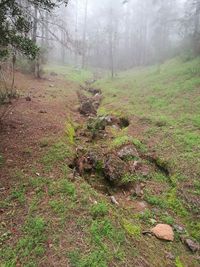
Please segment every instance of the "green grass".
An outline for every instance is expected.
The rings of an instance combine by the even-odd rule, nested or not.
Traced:
[[[102,217],[103,217],[108,214],[108,207],[107,203],[103,202],[102,202],[92,205],[91,209],[91,213],[93,217],[93,218]]]
[[[123,226],[126,232],[131,236],[132,236],[137,239],[140,239],[141,235],[141,226],[138,224],[134,224],[130,222],[129,221],[124,219],[123,222]]]
[[[92,72],[89,70],[85,70],[74,68],[66,65],[62,65],[64,66],[53,64],[55,65],[48,65],[44,67],[45,71],[49,73],[52,72],[52,71],[57,73],[58,74],[64,75],[65,77],[68,81],[72,81],[80,84],[85,82],[85,81],[93,78]]]
[[[4,261],[3,266],[16,266],[17,262],[17,258],[23,266],[37,266],[36,262],[38,257],[40,257],[44,255],[46,248],[45,249],[46,233],[46,225],[47,227],[45,220],[41,217],[35,216],[37,217],[32,217],[28,218],[28,219],[23,227],[22,231],[23,235],[18,241],[15,247],[4,246],[1,255]]]
[[[69,145],[62,141],[59,141],[51,146],[48,151],[42,159],[42,162],[46,169],[50,171],[55,164],[58,164],[63,162],[71,156],[72,156],[71,150]]]
[[[199,93],[200,79],[199,74],[200,58],[191,61],[183,62],[179,59],[174,59],[169,61],[162,65],[159,74],[156,66],[134,69],[119,73],[117,77],[113,80],[107,77],[96,82],[95,86],[100,87],[103,91],[105,97],[101,109],[105,111],[120,111],[130,116],[135,115],[143,118],[147,118],[150,123],[145,135],[141,136],[149,139],[151,137],[160,139],[158,140],[156,150],[169,157],[175,168],[182,172],[189,174],[190,171],[197,172],[198,168],[197,159],[200,155],[198,148],[200,142],[199,131],[198,133],[200,120],[199,114],[200,106],[200,97]],[[193,163],[187,165],[193,165],[191,169],[186,170],[185,165],[188,162]],[[120,144],[126,141],[126,139],[113,141]],[[174,149],[170,151],[168,148],[173,145]]]

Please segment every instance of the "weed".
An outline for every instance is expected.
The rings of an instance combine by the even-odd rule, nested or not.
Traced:
[[[74,184],[70,182],[66,179],[63,179],[59,181],[59,192],[64,194],[73,198],[75,198],[76,194],[75,188]]]
[[[174,188],[167,194],[167,202],[170,208],[173,209],[174,212],[178,215],[184,217],[188,215],[188,213],[184,207],[182,202],[181,201],[177,196],[177,190],[178,189]]]
[[[184,267],[184,266],[179,257],[176,257],[175,262],[175,266],[178,267]]]
[[[108,214],[108,207],[106,203],[104,202],[100,202],[96,204],[94,204],[91,208],[91,213],[93,217],[93,218],[102,217],[103,217]]]
[[[193,238],[195,238],[199,243],[200,241],[200,222],[196,221],[196,222],[191,221],[188,223],[188,227],[191,234]]]
[[[147,221],[152,218],[154,217],[154,215],[152,211],[148,209],[146,209],[146,210],[140,213],[139,212],[138,218],[146,222]]]
[[[11,197],[9,198],[14,199],[18,200],[20,204],[24,204],[26,200],[25,192],[25,188],[22,184],[21,186],[18,187],[20,188],[16,188],[12,191],[11,196]]]
[[[174,223],[174,218],[168,215],[163,215],[162,214],[161,219],[163,222],[164,223],[171,225],[175,224]]]
[[[157,181],[163,182],[167,180],[167,178],[164,174],[160,172],[156,172],[153,176],[153,179]]]
[[[65,212],[66,214],[67,209],[66,204],[61,200],[51,200],[49,203],[49,204],[55,213],[59,214],[61,217]]]
[[[167,204],[164,198],[160,196],[157,196],[153,195],[147,191],[145,191],[144,199],[150,204],[153,205],[157,206],[161,208],[167,208]]]
[[[98,245],[104,246],[103,245],[102,240],[104,237],[111,238],[113,237],[113,233],[114,233],[112,224],[111,224],[110,220],[106,219],[102,221],[97,220],[93,221],[91,226],[90,230],[92,237],[92,241]]]
[[[133,174],[127,173],[128,174],[124,174],[121,180],[122,184],[126,184],[131,183],[138,181],[142,180],[141,179],[141,176]]]
[[[123,221],[123,226],[126,232],[130,235],[136,238],[137,239],[139,239],[141,236],[141,229],[140,225],[137,225],[133,224],[127,220],[125,218]]]
[[[72,122],[71,121],[70,119],[67,123],[66,121],[65,128],[65,132],[67,135],[69,143],[73,145],[74,144],[75,132],[74,126]]]

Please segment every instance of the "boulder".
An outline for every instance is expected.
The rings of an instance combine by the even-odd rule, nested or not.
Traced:
[[[125,162],[115,155],[113,154],[109,155],[108,155],[104,163],[103,172],[104,170],[104,175],[109,181],[114,183],[115,185],[119,185],[124,174],[127,173],[127,166]]]
[[[97,113],[97,112],[94,106],[93,105],[93,104],[91,100],[87,100],[83,102],[82,102],[79,109],[80,113],[87,116],[90,115],[96,115]]]
[[[174,234],[173,230],[171,226],[166,224],[159,224],[155,226],[155,227],[151,229],[151,233],[152,233],[159,239],[165,240],[168,241],[173,241],[174,239]]]

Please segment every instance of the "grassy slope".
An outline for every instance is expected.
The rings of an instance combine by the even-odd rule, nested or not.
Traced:
[[[11,232],[5,231],[6,225],[1,224],[4,232],[0,240],[3,245],[2,253],[0,254],[2,266],[53,266],[92,267],[123,266],[154,266],[158,267],[169,266],[180,266],[197,267],[198,263],[192,255],[179,240],[178,235],[173,243],[162,242],[152,237],[145,237],[141,234],[142,230],[149,229],[152,225],[151,219],[155,219],[160,222],[175,223],[186,222],[188,228],[192,227],[188,220],[192,215],[186,211],[181,201],[176,194],[182,183],[174,178],[170,181],[168,195],[161,198],[148,194],[145,199],[151,203],[152,207],[156,206],[156,210],[150,209],[143,213],[134,213],[130,210],[121,209],[111,205],[109,199],[92,188],[82,179],[70,182],[70,170],[65,166],[73,156],[74,147],[72,134],[67,131],[60,139],[54,143],[50,140],[41,140],[41,146],[45,145],[43,156],[32,164],[32,176],[30,176],[30,166],[24,166],[23,171],[17,170],[13,175],[21,182],[14,187],[9,197],[1,202],[2,206],[7,210],[9,216],[16,213],[21,215],[21,224],[17,228],[20,234],[15,238]],[[198,169],[196,156],[199,151],[194,149],[196,140],[193,136],[197,135],[199,129],[198,118],[198,93],[196,87],[200,81],[195,72],[187,74],[191,69],[197,69],[198,61],[182,64],[173,61],[162,67],[161,74],[157,74],[154,68],[129,72],[121,74],[113,82],[108,79],[98,82],[98,86],[102,88],[106,97],[102,107],[99,112],[104,112],[108,110],[123,110],[129,113],[150,119],[146,133],[141,133],[141,139],[147,142],[151,138],[156,139],[156,150],[167,158],[168,146],[176,146],[176,149],[170,149],[170,155],[183,176],[189,173],[195,179]],[[90,75],[79,76],[71,74],[66,77],[79,83],[86,79],[90,78]],[[194,102],[192,106],[193,114],[188,107],[183,105],[187,99],[183,96],[186,95]],[[165,252],[173,252],[175,260],[166,259]],[[65,69],[51,67],[51,71],[66,73]],[[43,177],[37,177],[35,174],[39,167]],[[182,157],[187,167],[183,168],[183,164],[177,160]],[[188,172],[189,165],[191,159],[193,168]],[[158,127],[156,123],[162,121],[163,127]],[[192,234],[198,238],[198,229]],[[157,177],[158,182],[163,183],[162,178]],[[58,89],[54,88],[54,93],[58,95]],[[192,137],[188,141],[188,132]],[[66,134],[68,135],[70,142],[67,141]],[[178,112],[185,118],[178,116]],[[185,112],[181,111],[184,106]],[[196,184],[198,194],[199,188]],[[187,180],[182,181],[187,184]],[[94,204],[96,200],[98,204]]]
[[[141,129],[145,123],[145,130],[140,133],[140,139],[150,146],[151,146],[168,167],[171,175],[170,180],[171,191],[168,193],[173,201],[181,202],[174,208],[176,213],[185,217],[185,221],[192,233],[194,237],[200,241],[200,224],[199,219],[195,216],[199,214],[200,192],[200,183],[199,181],[200,169],[200,72],[200,59],[198,58],[192,61],[183,62],[179,59],[174,59],[161,66],[160,71],[156,66],[142,69],[132,70],[121,73],[112,81],[110,78],[102,79],[95,84],[102,89],[105,95],[104,104],[99,113],[104,113],[110,110],[117,112],[121,111],[131,116],[135,115],[138,119],[136,123],[141,124]],[[180,205],[187,209],[188,216],[180,213]],[[167,197],[163,196],[164,201]]]
[[[137,115],[149,122],[150,126],[146,134],[148,138],[155,135],[159,136],[162,142],[157,142],[157,148],[163,152],[163,149],[168,150],[171,163],[173,166],[175,164],[177,169],[196,178],[199,174],[199,163],[198,159],[200,155],[199,147],[200,141],[200,137],[199,133],[200,127],[200,75],[200,59],[184,63],[177,60],[172,60],[161,66],[161,70],[159,73],[156,67],[153,67],[120,73],[114,81],[108,79],[102,80],[97,83],[104,91],[105,96],[104,107],[110,109],[122,110],[131,115]],[[164,127],[156,127],[160,125]]]

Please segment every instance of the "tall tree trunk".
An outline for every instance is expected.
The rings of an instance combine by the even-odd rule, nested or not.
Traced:
[[[82,43],[83,41],[82,48],[82,68],[85,68],[86,54],[86,39],[87,25],[87,21],[88,5],[88,0],[85,0],[85,6],[84,21],[83,37]]]

